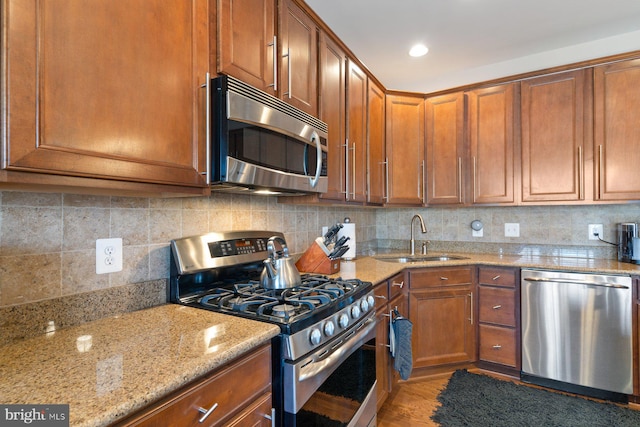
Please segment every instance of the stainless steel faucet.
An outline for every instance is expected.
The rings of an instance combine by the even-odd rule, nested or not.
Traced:
[[[411,256],[415,255],[415,248],[414,227],[413,229],[414,221],[417,217],[418,218],[420,223],[422,233],[426,233],[427,231],[425,224],[421,215],[417,214],[416,214],[412,217],[410,226],[411,226],[410,252]]]

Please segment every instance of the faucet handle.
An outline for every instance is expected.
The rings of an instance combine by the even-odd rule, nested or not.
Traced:
[[[427,246],[429,242],[430,241],[423,241],[422,246],[421,254],[424,255],[428,254],[427,253]]]

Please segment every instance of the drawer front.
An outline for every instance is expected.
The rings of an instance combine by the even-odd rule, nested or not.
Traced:
[[[397,275],[388,280],[389,286],[389,299],[392,300],[403,292],[408,286],[407,280],[407,276],[403,273],[398,275]]]
[[[487,287],[485,286],[479,286],[479,321],[482,322],[508,326],[512,327],[516,327],[515,303],[516,295],[513,289]]]
[[[412,289],[461,285],[468,285],[472,283],[472,271],[473,267],[452,267],[450,268],[440,268],[426,269],[410,271],[410,283]]]
[[[257,396],[270,391],[271,375],[271,364],[270,347],[266,347],[225,368],[220,371],[164,401],[127,425],[144,426],[172,425],[191,426],[214,426],[221,425],[253,402]],[[203,415],[197,408],[209,409],[216,404],[218,405],[202,424],[198,421]]]
[[[376,312],[380,312],[387,303],[389,299],[388,294],[388,285],[386,280],[382,283],[377,285],[374,289],[375,302],[375,306]]]
[[[515,329],[491,326],[489,325],[480,325],[479,330],[479,339],[480,343],[479,356],[480,360],[504,365],[512,367],[517,367],[516,352],[516,334]]]
[[[495,286],[501,286],[515,288],[516,284],[516,270],[514,269],[491,268],[485,267],[481,267],[479,270],[479,284],[485,284]]]

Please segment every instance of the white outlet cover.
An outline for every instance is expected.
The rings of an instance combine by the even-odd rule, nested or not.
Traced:
[[[481,230],[472,230],[472,236],[475,237],[483,237],[483,228],[479,229]]]
[[[519,229],[519,223],[505,223],[505,237],[518,237],[520,236]]]
[[[122,271],[123,267],[123,257],[122,238],[110,238],[106,239],[96,239],[96,274],[102,274]]]
[[[600,238],[604,238],[603,233],[603,224],[589,224],[588,227],[588,239],[591,240],[598,240],[598,238],[593,234],[597,232]]]

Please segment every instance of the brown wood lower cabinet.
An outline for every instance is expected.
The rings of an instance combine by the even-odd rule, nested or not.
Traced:
[[[476,361],[474,314],[473,310],[474,290],[474,267],[466,266],[462,267],[417,269],[409,271],[409,307],[410,319],[413,324],[413,368],[423,368],[460,363],[470,363]]]
[[[500,268],[480,266],[478,270],[478,289],[479,353],[479,365],[494,370],[503,371],[514,374],[520,370],[520,345],[519,322],[520,313],[519,270],[511,268]]]
[[[118,426],[163,426],[167,425],[194,426],[216,426],[220,425],[245,426],[270,426],[272,413],[271,376],[271,354],[270,345],[265,345],[259,349],[189,385],[123,421],[116,424]],[[198,421],[204,416],[198,408],[211,409],[214,405],[218,405],[203,422]]]
[[[397,307],[398,311],[405,317],[408,315],[408,303],[406,292],[406,274],[403,272],[377,285],[374,290],[375,294],[377,318],[378,322],[376,339],[377,349],[376,355],[377,401],[377,409],[379,411],[392,389],[399,379],[399,374],[393,368],[394,359],[390,356],[389,339],[389,332],[390,312]]]

